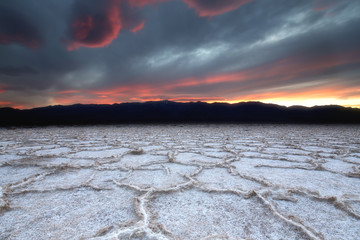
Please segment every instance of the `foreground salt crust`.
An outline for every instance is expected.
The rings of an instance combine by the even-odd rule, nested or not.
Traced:
[[[255,125],[176,125],[130,126],[123,125],[102,127],[56,127],[25,129],[0,129],[0,239],[359,239],[360,233],[360,128],[355,126]]]

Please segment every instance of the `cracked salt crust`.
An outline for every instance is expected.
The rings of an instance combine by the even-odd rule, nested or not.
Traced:
[[[229,174],[228,168],[212,168],[210,169],[206,169],[201,172],[196,178],[199,182],[201,184],[211,189],[220,189],[239,190],[245,192],[261,188],[261,184],[238,176]]]
[[[240,239],[250,238],[251,239],[307,239],[306,235],[297,230],[297,228],[287,223],[276,218],[267,207],[262,204],[261,201],[254,196],[246,199],[230,193],[209,193],[193,190],[178,192],[170,195],[166,194],[157,194],[151,204],[150,209],[157,212],[157,221],[166,226],[169,231],[173,233],[173,237],[181,239],[184,235],[188,239],[200,239],[208,236],[215,235]]]
[[[254,125],[158,125],[140,126],[122,125],[122,126],[15,129],[2,129],[0,136],[0,239],[204,239],[358,239],[360,232],[360,151],[359,143],[360,129],[356,126]]]
[[[9,184],[13,184],[24,181],[24,180],[28,179],[32,176],[40,173],[40,174],[45,172],[46,171],[38,167],[31,167],[33,166],[25,167],[24,167],[2,166],[1,168],[0,166],[0,183],[2,187],[8,186]]]
[[[71,158],[104,158],[120,156],[128,151],[128,149],[122,148],[118,149],[113,149],[96,151],[89,150],[91,151],[81,151],[74,154],[70,155]]]
[[[103,228],[110,225],[115,227],[117,223],[133,221],[137,221],[137,217],[134,212],[134,208],[131,199],[137,196],[131,190],[123,189],[117,189],[110,192],[105,190],[95,191],[91,189],[82,188],[74,189],[70,188],[69,190],[57,190],[45,192],[34,192],[18,194],[11,196],[11,206],[12,210],[4,212],[1,217],[1,222],[0,235],[2,239],[10,238],[11,239],[87,239],[95,235],[99,229]]]
[[[320,238],[329,239],[357,239],[360,235],[360,218],[352,217],[349,218],[349,214],[344,211],[338,206],[333,204],[331,198],[330,200],[314,198],[309,198],[303,195],[295,195],[295,201],[283,201],[275,200],[275,203],[280,211],[285,215],[291,215],[296,217],[301,223],[314,229],[318,229],[317,234]],[[304,211],[304,209],[311,209],[311,211]],[[330,222],[329,215],[332,217]]]

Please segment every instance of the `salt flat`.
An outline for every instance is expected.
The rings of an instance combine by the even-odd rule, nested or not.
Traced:
[[[360,239],[360,126],[278,125],[170,125],[133,125],[82,127],[61,127],[0,129],[0,239],[355,239]]]

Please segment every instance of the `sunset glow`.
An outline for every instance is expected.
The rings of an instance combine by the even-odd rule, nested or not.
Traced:
[[[77,17],[72,24],[72,28],[73,40],[68,44],[67,49],[70,51],[77,49],[80,47],[88,47],[92,48],[103,47],[108,45],[116,38],[120,31],[122,27],[122,23],[120,17],[120,13],[119,8],[120,0],[112,0],[107,8],[104,12],[104,16],[95,18],[95,16],[89,15],[85,15]]]
[[[360,23],[360,5],[359,1],[307,0],[291,4],[287,1],[243,0],[206,1],[202,0],[71,0],[67,3],[54,2],[53,6],[57,13],[55,22],[51,19],[43,5],[47,1],[41,0],[36,5],[38,11],[28,2],[18,5],[8,1],[0,4],[0,107],[35,108],[49,105],[94,104],[109,104],[127,102],[139,102],[167,100],[181,102],[224,102],[231,103],[251,101],[258,101],[288,106],[297,105],[307,106],[326,105],[339,105],[360,108],[360,33],[356,30]]]

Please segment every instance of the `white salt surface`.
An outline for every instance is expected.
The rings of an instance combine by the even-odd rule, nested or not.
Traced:
[[[202,239],[360,239],[360,128],[356,126],[254,125],[171,125],[133,126],[124,125],[101,127],[56,127],[25,129],[0,129],[0,239]]]

